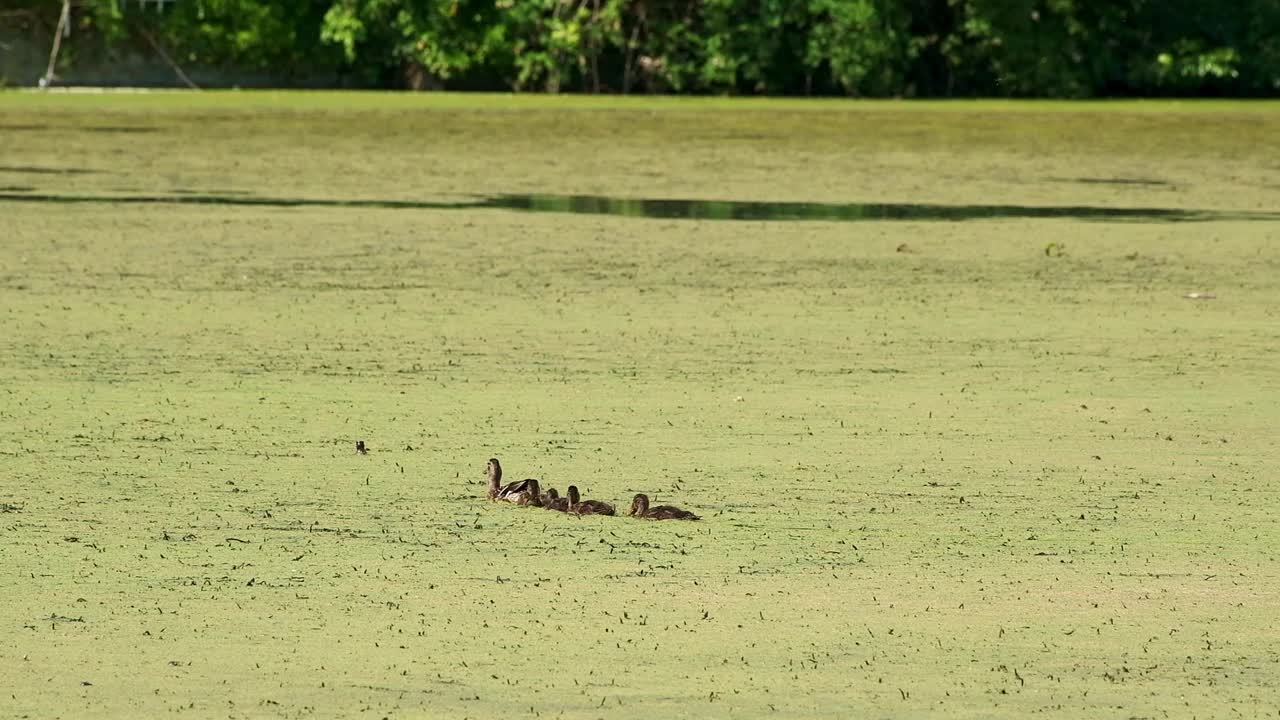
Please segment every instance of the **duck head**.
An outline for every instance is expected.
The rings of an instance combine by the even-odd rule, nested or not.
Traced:
[[[500,492],[500,483],[502,476],[502,468],[497,458],[491,458],[488,462],[486,470],[488,488],[487,492],[489,499],[495,499]]]
[[[570,485],[567,490],[570,507],[576,506],[580,501],[579,491],[575,485]]]
[[[628,515],[642,515],[648,511],[649,505],[649,500],[646,494],[637,494],[634,499]]]

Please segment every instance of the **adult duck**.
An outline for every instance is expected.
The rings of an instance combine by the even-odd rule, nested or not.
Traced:
[[[658,520],[673,519],[696,520],[700,519],[696,514],[673,506],[658,506],[650,507],[648,495],[643,494],[637,494],[634,499],[628,515],[640,518]]]
[[[578,489],[575,485],[569,485],[568,490],[568,512],[581,515],[590,514],[608,515],[612,516],[616,514],[614,506],[601,501],[591,500],[581,500]]]
[[[541,505],[537,479],[528,479],[510,483],[505,486],[501,485],[502,469],[500,462],[497,458],[491,458],[488,462],[487,468],[488,486],[488,496],[491,501],[502,501],[515,503],[523,505]]]

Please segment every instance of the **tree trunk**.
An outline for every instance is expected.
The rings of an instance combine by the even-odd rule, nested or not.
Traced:
[[[444,89],[444,84],[442,79],[433,73],[422,64],[416,61],[408,60],[403,63],[401,67],[402,80],[406,89],[417,91],[439,91]]]

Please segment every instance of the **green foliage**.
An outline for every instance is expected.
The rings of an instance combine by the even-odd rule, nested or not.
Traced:
[[[332,5],[325,15],[320,34],[323,40],[340,46],[348,63],[366,71],[400,67],[407,75],[426,74],[428,86],[450,80],[474,69],[485,67],[493,55],[501,53],[505,36],[500,27],[505,19],[502,4],[484,0],[341,0]]]
[[[1261,66],[1246,67],[1248,57],[1259,57],[1249,49],[1263,50],[1280,34],[1280,10],[1274,2],[1258,1],[1230,11],[1194,0],[1155,3],[1146,0],[1112,3],[1084,0],[953,0],[959,15],[959,31],[953,38],[958,63],[965,71],[972,90],[990,95],[1078,97],[1115,93],[1132,94],[1250,94],[1275,90],[1280,68],[1273,57]]]
[[[988,93],[999,95],[1033,95],[1039,87],[1053,87],[1056,95],[1076,96],[1082,94],[1081,69],[1083,54],[1076,50],[1072,30],[1077,25],[1071,0],[1044,2],[1037,0],[969,0],[961,5],[963,10],[962,35],[966,41],[966,61],[979,73],[989,74]]]
[[[1236,0],[1229,9],[1194,0],[647,0],[181,0],[159,14],[123,0],[86,0],[76,6],[80,25],[116,43],[138,43],[137,29],[149,29],[179,60],[258,70],[343,66],[364,84],[560,92],[656,92],[725,94],[962,95],[1074,97],[1165,94],[1269,95],[1280,91],[1280,1]],[[0,0],[0,12],[7,8],[56,20],[60,0]]]
[[[279,62],[297,58],[300,50],[307,46],[301,41],[315,30],[315,3],[284,3],[259,0],[185,0],[174,4],[159,23],[165,40],[169,45],[182,48],[182,53],[187,61],[235,65],[255,70],[267,68]]]
[[[76,4],[77,29],[81,32],[96,32],[109,42],[147,47],[139,37],[144,32],[169,49],[179,62],[235,67],[247,70],[306,68],[335,64],[335,54],[320,38],[320,22],[329,4],[328,0],[273,2],[269,0],[182,0],[165,5],[162,9],[130,0],[85,0]],[[30,3],[41,6],[55,20],[62,4],[57,0]]]
[[[868,0],[809,0],[809,11],[815,20],[806,44],[805,63],[810,72],[816,72],[826,65],[834,82],[848,94],[892,95],[898,92],[902,77],[901,68],[913,53],[899,29],[903,14],[893,4]]]
[[[620,48],[622,41],[622,0],[599,0],[595,2],[559,2],[555,0],[499,0],[498,5],[506,11],[491,37],[491,44],[499,56],[503,45],[508,45],[507,61],[515,72],[508,84],[516,90],[540,89],[555,93],[574,84],[596,92],[601,90],[600,57],[605,48]]]
[[[1211,78],[1235,78],[1239,76],[1238,67],[1240,59],[1239,54],[1232,48],[1218,48],[1206,52],[1197,42],[1184,40],[1175,44],[1174,52],[1161,52],[1156,59],[1156,74],[1162,84],[1178,85],[1186,82],[1199,83]]]

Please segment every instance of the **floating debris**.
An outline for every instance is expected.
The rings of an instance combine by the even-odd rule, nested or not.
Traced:
[[[1216,299],[1216,294],[1208,292],[1192,292],[1183,295],[1184,298],[1188,299],[1201,300]]]
[[[84,617],[72,617],[54,613],[44,619],[51,622],[78,623],[85,623]]]

